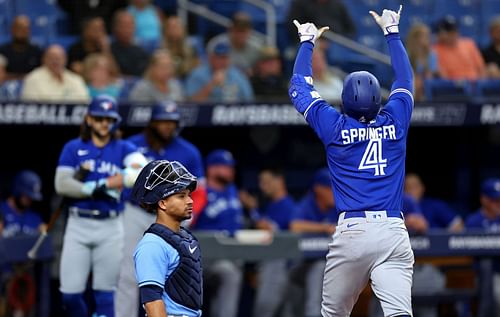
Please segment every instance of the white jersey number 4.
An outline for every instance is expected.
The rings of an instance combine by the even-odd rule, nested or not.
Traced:
[[[370,139],[370,140],[366,148],[361,161],[358,168],[359,170],[374,169],[374,176],[378,176],[385,175],[385,171],[384,170],[387,166],[387,159],[382,159],[382,139]]]

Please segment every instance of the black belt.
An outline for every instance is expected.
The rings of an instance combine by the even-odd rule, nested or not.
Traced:
[[[69,207],[69,213],[72,215],[85,218],[98,219],[116,218],[119,214],[119,212],[115,210],[111,210],[103,211],[95,209],[84,209],[76,207]]]

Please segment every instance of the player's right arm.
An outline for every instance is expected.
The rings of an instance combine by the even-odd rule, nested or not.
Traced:
[[[162,299],[158,300],[157,300],[145,303],[144,306],[146,313],[148,317],[167,317],[167,314],[164,303]]]
[[[369,12],[382,29],[386,38],[388,44],[392,67],[395,75],[395,79],[392,85],[389,100],[386,106],[391,112],[395,112],[406,120],[409,123],[413,107],[413,71],[406,51],[401,40],[399,32],[399,23],[402,7],[401,5],[397,13],[391,10],[383,10],[382,17],[373,11]],[[403,108],[397,103],[391,101],[398,100],[404,104]]]
[[[331,138],[330,134],[333,133],[331,125],[340,115],[336,109],[332,107],[324,100],[314,88],[312,74],[312,55],[315,40],[319,38],[324,31],[328,30],[328,27],[323,27],[319,29],[312,23],[307,23],[301,24],[295,19],[293,22],[297,28],[301,43],[296,58],[293,70],[293,74],[290,81],[289,94],[291,100],[298,112],[302,114],[308,123],[315,131],[325,144]]]

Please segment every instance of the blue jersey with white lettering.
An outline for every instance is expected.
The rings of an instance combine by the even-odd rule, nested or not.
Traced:
[[[500,233],[500,216],[493,218],[487,218],[481,210],[479,210],[467,217],[465,224],[465,229],[482,229],[488,232],[496,233]]]
[[[136,277],[139,287],[147,285],[156,285],[165,290],[165,282],[178,266],[180,262],[180,257],[178,251],[161,237],[152,233],[146,233],[137,245],[134,255]],[[183,316],[201,316],[201,311],[196,311],[177,303],[171,299],[167,292],[163,291],[162,297],[168,315]]]
[[[365,123],[358,121],[338,111],[322,99],[311,84],[311,60],[313,44],[309,42],[302,43],[297,56],[289,92],[296,109],[303,114],[307,122],[314,130],[325,146],[328,164],[333,184],[333,190],[338,212],[368,210],[401,210],[404,179],[407,135],[413,107],[413,99],[412,95],[413,83],[412,71],[407,54],[398,34],[391,34],[386,37],[389,47],[393,69],[396,77],[388,101],[373,121]]]
[[[113,139],[102,148],[96,147],[91,140],[83,141],[80,137],[67,142],[60,155],[58,167],[68,167],[76,170],[82,165],[86,166],[91,170],[83,181],[94,181],[118,174],[125,168],[124,163],[124,158],[128,155],[137,151],[136,146],[127,141]],[[85,198],[81,199],[72,199],[68,206],[74,206],[83,209],[88,209],[104,211],[114,210],[118,211],[123,209],[123,203],[109,200],[94,200],[90,198]]]
[[[243,209],[239,197],[238,191],[235,185],[231,183],[231,185],[226,186],[224,190],[219,191],[207,186],[207,203],[205,207],[201,212],[194,225],[193,230],[215,230],[228,231],[231,235],[237,230],[241,229],[243,224]]]
[[[8,201],[3,201],[0,205],[0,212],[2,215],[1,219],[3,219],[4,224],[4,228],[2,234],[3,238],[8,238],[13,237],[17,235],[23,234],[32,235],[36,235],[40,233],[38,228],[42,224],[42,220],[39,214],[31,209],[27,209],[21,212],[15,210],[6,202]]]
[[[138,151],[144,155],[148,161],[159,160],[177,161],[184,165],[191,173],[199,179],[204,177],[204,169],[202,156],[198,148],[193,144],[181,137],[176,137],[172,139],[172,141],[159,151],[154,151],[147,142],[144,133],[139,133],[128,138],[127,140],[137,146]],[[122,196],[124,200],[129,200],[131,195],[131,189],[125,189]]]
[[[298,203],[294,213],[291,216],[291,221],[298,220],[304,220],[314,222],[323,223],[336,224],[338,220],[338,216],[335,207],[325,210],[321,210],[315,200],[314,194],[311,190],[309,193],[305,195],[299,203]]]

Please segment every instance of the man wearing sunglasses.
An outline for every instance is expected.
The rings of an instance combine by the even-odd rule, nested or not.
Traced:
[[[60,270],[60,288],[65,309],[71,317],[88,317],[88,308],[83,297],[90,272],[92,272],[92,286],[95,303],[95,312],[97,316],[114,317],[114,291],[116,287],[122,254],[124,234],[122,216],[121,188],[132,187],[142,167],[146,166],[146,159],[132,143],[116,138],[116,130],[121,118],[118,112],[118,105],[111,96],[97,96],[89,104],[87,113],[82,124],[79,137],[66,143],[61,153],[56,171],[55,180],[56,193],[66,197],[69,216],[64,236]],[[82,168],[87,170],[85,178],[80,181],[73,176]]]

